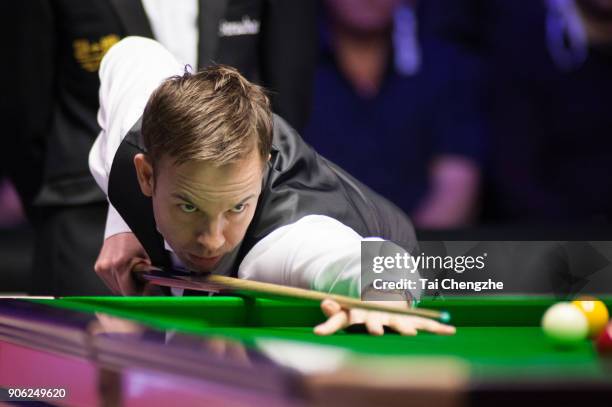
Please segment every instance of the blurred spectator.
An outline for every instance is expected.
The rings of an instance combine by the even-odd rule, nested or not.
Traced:
[[[470,61],[457,65],[458,54],[451,48],[419,36],[416,2],[403,3],[398,0],[326,0],[323,33],[323,54],[316,74],[314,99],[311,120],[305,131],[305,139],[322,154],[395,203],[412,217],[418,228],[453,228],[467,225],[475,216],[480,174],[479,163],[483,155],[482,130],[477,113],[478,90],[471,87],[470,79],[478,70]]]
[[[600,224],[612,221],[612,190],[609,186],[608,176],[612,171],[612,116],[610,112],[610,96],[612,92],[612,0],[431,0],[426,2],[428,7],[428,25],[436,34],[462,46],[465,51],[478,54],[488,66],[487,118],[492,137],[491,158],[489,165],[490,187],[486,206],[490,219],[526,223]]]
[[[32,232],[28,225],[17,193],[12,183],[8,178],[0,177],[0,257],[2,261],[0,265],[0,295],[26,294],[30,283],[30,275],[33,246],[33,239]]]
[[[44,70],[38,71],[33,75],[30,69],[24,69],[27,63],[31,63],[33,58],[44,64],[48,57],[49,51],[41,44],[45,41],[36,33],[43,16],[37,7],[32,7],[31,2],[0,2],[0,33],[5,40],[2,60],[0,64],[0,91],[3,96],[0,100],[0,112],[2,124],[2,147],[0,151],[0,173],[10,179],[20,195],[25,210],[30,218],[35,217],[35,211],[31,204],[40,186],[42,175],[42,136],[46,126],[45,122],[46,116],[43,111],[47,109],[50,101],[46,96],[49,92],[46,86],[53,73]]]
[[[24,139],[41,139],[33,136],[35,130],[44,137],[44,149],[41,160],[30,163],[34,167],[43,161],[43,185],[37,185],[35,204],[40,211],[40,219],[36,223],[37,239],[32,292],[38,294],[72,295],[109,293],[92,269],[102,243],[107,210],[106,199],[90,175],[87,163],[89,150],[99,130],[96,118],[98,107],[98,66],[105,52],[123,36],[139,35],[158,39],[183,62],[195,68],[214,63],[233,65],[249,78],[260,82],[271,89],[273,108],[297,127],[305,123],[310,91],[310,82],[314,66],[315,48],[313,44],[315,11],[314,3],[309,0],[287,2],[268,0],[258,2],[199,0],[109,0],[89,2],[78,0],[30,0],[14,14],[5,15],[5,19],[14,19],[36,41],[20,45],[17,71],[25,78],[32,78],[39,86],[33,87],[24,83],[15,91],[25,96],[19,98],[27,101],[25,110],[38,112],[35,122],[41,124],[25,132]]]
[[[35,218],[35,211],[31,204],[40,184],[41,174],[41,145],[38,131],[43,127],[40,123],[41,111],[36,106],[45,106],[48,102],[43,96],[32,99],[31,95],[38,91],[44,93],[44,85],[48,72],[39,71],[34,76],[21,70],[23,58],[26,52],[38,52],[38,59],[45,59],[45,52],[36,45],[42,41],[35,33],[34,27],[27,24],[18,16],[27,15],[32,16],[36,11],[30,8],[29,2],[0,2],[0,34],[4,40],[3,52],[0,64],[0,117],[2,125],[0,156],[0,257],[0,290],[3,294],[12,293],[26,293],[31,285],[30,273],[32,266],[33,234],[23,215],[24,209],[29,218]],[[14,189],[25,205],[21,206]]]
[[[0,229],[7,229],[16,227],[25,223],[25,218],[20,201],[19,197],[12,183],[6,178],[0,178]]]

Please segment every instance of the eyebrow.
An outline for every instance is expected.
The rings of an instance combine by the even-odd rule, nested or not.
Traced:
[[[193,200],[186,196],[181,193],[175,192],[171,194],[171,196],[187,202],[193,203]],[[256,196],[254,195],[256,194],[252,194],[244,198],[233,206],[238,205],[243,203]]]
[[[173,192],[171,195],[172,197],[177,198],[184,201],[188,202],[192,202],[192,200],[188,197],[187,196],[180,193]]]
[[[254,197],[255,197],[255,194],[252,194],[248,196],[243,199],[236,204],[237,205],[241,204],[245,202]]]

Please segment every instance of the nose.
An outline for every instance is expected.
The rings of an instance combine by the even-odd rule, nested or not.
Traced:
[[[198,233],[197,238],[198,243],[201,245],[204,251],[203,256],[206,257],[216,255],[218,255],[225,242],[223,222],[222,218],[217,220],[207,221],[206,222]]]

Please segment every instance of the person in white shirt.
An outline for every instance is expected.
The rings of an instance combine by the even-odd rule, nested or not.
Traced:
[[[226,66],[213,66],[195,74],[187,72],[159,42],[131,36],[112,47],[102,61],[99,121],[102,130],[90,153],[90,170],[110,201],[105,239],[95,270],[111,289],[125,295],[142,294],[143,290],[134,280],[134,270],[140,264],[183,268],[195,272],[210,272],[233,275],[243,278],[354,296],[361,294],[360,252],[363,235],[395,240],[408,250],[416,244],[410,223],[401,212],[316,153],[280,118],[271,113],[268,99],[263,89],[249,82],[234,69]],[[351,324],[365,324],[370,333],[382,334],[386,325],[405,335],[415,334],[420,329],[443,334],[453,333],[455,328],[427,319],[358,310],[343,310],[335,301],[325,300],[321,309],[330,318],[314,330],[320,334],[330,334]],[[407,301],[400,301],[397,306],[409,306]],[[137,180],[130,183],[130,171]]]

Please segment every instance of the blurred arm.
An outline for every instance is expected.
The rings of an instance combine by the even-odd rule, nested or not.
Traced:
[[[471,223],[476,213],[480,180],[480,171],[477,165],[469,159],[464,157],[447,155],[438,157],[432,164],[430,170],[430,191],[424,199],[419,207],[413,214],[412,219],[418,227],[429,229],[440,229],[461,227]]]
[[[362,247],[361,243],[365,241],[383,241],[375,255],[394,255],[404,250],[396,245],[376,237],[362,237],[352,229],[335,219],[321,215],[308,215],[292,224],[286,225],[275,230],[255,245],[245,257],[239,268],[238,276],[242,278],[356,297],[361,297],[362,287],[366,289],[372,285],[373,273],[362,273],[361,266]],[[386,281],[397,280],[406,277],[406,273],[390,273],[384,276]],[[419,298],[420,290],[408,293],[411,298]],[[419,274],[415,273],[411,277],[418,278]],[[407,299],[406,294],[400,297]]]

